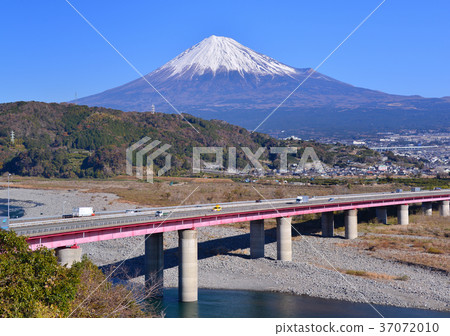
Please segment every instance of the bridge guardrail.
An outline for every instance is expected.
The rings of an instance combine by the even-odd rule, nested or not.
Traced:
[[[103,227],[107,225],[109,226],[120,223],[125,224],[131,224],[148,221],[148,222],[155,221],[159,219],[153,216],[148,216],[148,214],[139,213],[137,214],[133,214],[128,218],[123,216],[119,217],[112,215],[108,215],[95,218],[95,220],[91,217],[84,217],[76,218],[76,221],[66,222],[44,221],[40,222],[33,222],[33,226],[28,223],[23,223],[11,225],[11,229],[25,232],[22,234],[30,234],[42,232],[46,232],[50,230],[57,231],[67,230],[90,226],[91,227]],[[396,196],[417,197],[421,192],[410,192],[401,194],[395,194]],[[380,199],[387,194],[378,193],[377,196],[374,200]],[[357,194],[360,199],[367,198],[367,194]],[[436,194],[442,194],[447,195],[446,191],[444,190]],[[40,230],[31,228],[34,226],[41,226]],[[347,197],[341,197],[341,199],[337,199],[335,203],[342,200],[342,198],[349,198]],[[201,208],[194,207],[193,210],[201,210]],[[59,228],[54,227],[58,224],[61,224]],[[43,226],[48,226],[47,228],[41,227]],[[250,203],[254,204],[254,202],[246,202]],[[400,199],[403,197],[397,197]],[[176,217],[172,218],[176,220]],[[429,191],[425,193],[429,193]],[[113,219],[117,218],[117,220]]]

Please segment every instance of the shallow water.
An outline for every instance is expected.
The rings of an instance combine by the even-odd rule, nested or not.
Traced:
[[[199,301],[192,303],[178,303],[178,288],[169,288],[164,290],[164,298],[155,302],[159,305],[158,312],[163,312],[167,318],[182,317],[203,317],[248,318],[315,318],[326,317],[330,318],[349,317],[381,317],[375,310],[379,311],[384,317],[428,317],[450,317],[450,312],[428,310],[377,305],[373,305],[374,308],[367,304],[328,299],[324,299],[281,293],[249,291],[223,290],[199,289]]]

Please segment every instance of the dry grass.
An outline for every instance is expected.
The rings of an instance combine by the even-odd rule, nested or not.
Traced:
[[[401,276],[395,276],[382,273],[370,272],[363,270],[357,270],[347,269],[337,268],[335,269],[328,266],[320,265],[315,265],[318,267],[327,269],[332,270],[336,270],[341,273],[349,275],[362,277],[371,279],[376,280],[382,280],[389,281],[393,280],[404,281],[408,280],[408,276],[405,275]]]
[[[339,270],[340,272],[345,274],[363,277],[376,280],[398,280],[405,281],[409,279],[406,275],[402,276],[394,276],[386,274],[380,273],[370,272],[358,270]]]
[[[428,253],[435,254],[444,254],[444,251],[441,250],[432,246],[428,248],[427,248],[426,252]]]
[[[408,251],[421,252],[426,251],[431,248],[440,250],[444,253],[449,253],[450,246],[448,240],[438,239],[430,239],[414,238],[402,236],[385,236],[371,235],[367,235],[361,238],[361,243],[366,245],[366,248],[372,251],[379,249],[391,249]]]
[[[448,240],[444,238],[425,239],[419,238],[414,238],[406,236],[388,236],[366,235],[357,241],[345,243],[348,245],[352,245],[367,251],[375,256],[380,257],[384,259],[393,260],[409,264],[416,265],[450,273],[450,244]]]
[[[250,250],[248,249],[240,249],[240,248],[235,250],[229,251],[230,254],[241,255],[250,255]]]
[[[156,316],[155,312],[152,307],[146,304],[146,300],[152,298],[154,293],[156,293],[160,285],[147,286],[147,288],[139,286],[134,286],[114,285],[110,282],[105,280],[105,275],[94,265],[90,262],[84,261],[84,267],[80,276],[80,282],[75,300],[73,303],[73,311],[71,317],[78,318],[108,318],[115,317],[124,318],[149,317]],[[122,270],[123,274],[126,274],[126,270]]]
[[[269,180],[260,180],[255,184],[236,182],[226,178],[196,178],[174,177],[160,177],[152,184],[127,176],[121,176],[105,180],[83,179],[50,179],[23,177],[13,177],[13,187],[36,189],[43,189],[76,190],[93,193],[97,192],[104,193],[113,193],[120,197],[121,201],[129,202],[145,206],[162,206],[179,205],[194,189],[198,187],[197,191],[187,200],[185,204],[215,203],[261,199],[260,195],[254,190],[253,185],[267,199],[286,197],[294,197],[301,194],[321,196],[335,193],[337,188],[347,188],[343,186],[300,186],[288,184],[276,184]],[[351,187],[351,193],[359,193],[385,191],[394,188],[388,185],[359,185]],[[4,180],[0,185],[5,185]],[[338,190],[342,193],[346,190]]]
[[[448,238],[450,235],[450,221],[448,217],[440,217],[435,210],[432,216],[425,216],[420,212],[420,208],[412,208],[409,225],[404,226],[400,225],[396,225],[396,217],[388,217],[388,225],[380,224],[375,218],[362,223],[358,223],[358,232],[368,234],[355,241],[351,241],[337,244],[341,246],[355,246],[362,250],[364,250],[377,257],[381,258],[429,268],[447,273],[450,272],[450,242]]]
[[[396,225],[396,218],[391,216],[388,220],[389,225],[380,224],[376,219],[366,222],[358,223],[358,232],[364,232],[382,234],[404,235],[408,235],[430,237],[450,237],[450,225],[449,218],[441,217],[436,213],[432,216],[425,216],[421,214],[414,214],[410,215],[410,224],[404,226],[400,225]]]
[[[427,253],[407,254],[393,251],[384,257],[387,259],[394,260],[402,263],[424,267],[432,269],[438,271],[444,272],[448,274],[450,271],[450,267],[448,255],[436,255]]]

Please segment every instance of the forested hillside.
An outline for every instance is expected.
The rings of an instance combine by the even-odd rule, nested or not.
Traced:
[[[237,147],[237,166],[242,167],[249,163],[240,147],[250,147],[254,153],[258,147],[287,146],[303,147],[310,146],[314,147],[320,159],[328,165],[345,165],[347,161],[373,163],[378,162],[380,158],[379,154],[368,149],[335,145],[327,145],[303,141],[281,141],[264,134],[250,132],[243,128],[217,120],[205,120],[188,115],[184,117],[200,132],[198,133],[180,116],[175,114],[124,112],[117,110],[68,104],[46,103],[30,101],[0,104],[0,171],[26,176],[65,177],[107,177],[125,173],[125,152],[127,147],[145,136],[172,146],[168,151],[172,156],[172,168],[168,173],[172,175],[191,173],[192,164],[192,148],[196,146],[219,146],[224,147],[225,166],[227,162],[227,148]],[[280,156],[268,155],[267,149],[261,157],[269,168],[277,168]],[[164,165],[164,158],[156,159],[156,165]],[[14,142],[11,141],[11,130],[15,136]],[[302,156],[299,150],[298,157]]]

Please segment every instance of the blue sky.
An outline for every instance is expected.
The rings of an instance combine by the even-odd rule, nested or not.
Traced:
[[[211,35],[228,36],[253,49],[294,67],[316,67],[381,1],[365,0],[229,1],[156,1],[68,0],[82,13],[144,74],[151,72],[194,44]],[[50,102],[66,101],[107,90],[137,78],[136,74],[78,15],[64,0],[21,1],[2,1],[0,13],[0,102],[23,100],[36,100]],[[423,1],[403,0],[387,0],[371,18],[320,68],[320,72],[353,85],[404,95],[418,94],[427,97],[450,96],[450,0]]]

